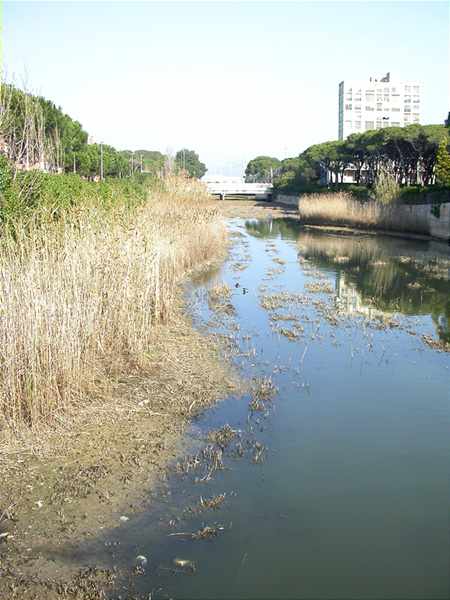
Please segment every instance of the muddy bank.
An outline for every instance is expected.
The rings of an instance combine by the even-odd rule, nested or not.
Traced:
[[[218,202],[217,207],[220,213],[228,218],[246,218],[250,219],[279,218],[287,217],[294,218],[298,218],[298,210],[295,208],[291,208],[285,205],[272,202],[253,200],[227,200]]]
[[[164,480],[165,467],[183,450],[180,443],[182,433],[191,417],[237,387],[237,380],[224,362],[219,342],[211,337],[206,338],[195,331],[180,304],[177,318],[169,325],[156,328],[151,348],[153,371],[149,376],[131,376],[117,380],[110,391],[108,402],[95,402],[74,422],[63,424],[56,431],[42,430],[40,440],[27,439],[28,450],[11,447],[2,453],[2,486],[0,496],[0,598],[101,598],[106,582],[113,574],[93,569],[78,573],[84,565],[49,552],[49,548],[63,550],[66,545],[80,544],[98,535],[103,528],[119,527],[131,513],[141,510],[152,502],[152,494]]]

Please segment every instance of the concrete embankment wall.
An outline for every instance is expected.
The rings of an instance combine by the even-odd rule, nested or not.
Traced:
[[[400,205],[395,207],[395,211],[402,221],[411,225],[407,228],[410,232],[414,232],[414,223],[417,223],[418,232],[422,233],[426,229],[431,237],[442,240],[450,241],[450,202],[438,204],[426,203],[428,204],[420,204]],[[273,199],[278,203],[293,207],[298,205],[301,200],[301,195],[297,195],[277,194]]]
[[[299,199],[299,198],[301,196],[297,195],[277,194],[274,196],[274,200],[278,203],[291,206],[295,206],[298,207]]]

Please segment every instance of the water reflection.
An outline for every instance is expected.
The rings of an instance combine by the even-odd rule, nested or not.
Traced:
[[[358,312],[371,316],[398,313],[405,315],[429,315],[433,321],[437,334],[442,341],[450,342],[450,259],[448,249],[442,244],[384,236],[364,234],[337,234],[316,230],[302,228],[295,219],[280,219],[261,222],[247,221],[246,228],[249,233],[260,238],[276,237],[297,240],[299,260],[308,262],[318,268],[335,274],[336,293],[342,307],[347,307],[348,312]]]

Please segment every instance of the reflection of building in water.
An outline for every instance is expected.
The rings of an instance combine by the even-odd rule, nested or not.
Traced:
[[[443,314],[440,314],[437,319],[437,328],[438,334],[440,338],[448,339],[450,336],[450,319],[447,315]]]
[[[352,283],[346,281],[346,274],[342,272],[338,272],[336,278],[336,302],[339,309],[349,314],[353,314],[355,313],[362,314],[371,319],[386,316],[391,316],[393,313],[384,312],[376,308],[370,304],[364,302],[360,293]]]

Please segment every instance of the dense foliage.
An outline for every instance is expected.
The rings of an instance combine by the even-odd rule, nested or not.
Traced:
[[[272,182],[274,177],[278,172],[280,165],[280,160],[274,157],[266,156],[259,156],[250,161],[247,166],[245,172],[245,177],[247,182]]]
[[[443,141],[447,147],[450,138],[448,129],[442,125],[412,125],[403,128],[395,127],[369,131],[363,133],[350,135],[345,141],[331,141],[311,146],[298,156],[282,160],[277,170],[277,175],[274,180],[274,187],[283,190],[299,190],[325,183],[336,187],[343,183],[345,170],[351,169],[354,176],[355,184],[373,187],[377,179],[377,174],[382,170],[390,175],[398,185],[409,186],[414,185],[427,186],[436,182],[436,163],[439,146]],[[253,169],[258,157],[249,163],[247,170]]]
[[[175,159],[175,163],[179,170],[187,172],[190,177],[195,178],[201,178],[206,173],[207,169],[205,164],[201,162],[198,155],[195,151],[187,149],[182,149],[176,153]]]
[[[436,163],[436,179],[438,183],[442,185],[446,185],[450,186],[450,153],[449,153],[447,140],[442,140],[440,144],[437,152]]]
[[[79,122],[71,118],[52,102],[42,97],[29,94],[9,84],[0,84],[0,152],[9,159],[16,169],[23,170],[35,169],[53,172],[76,172],[87,178],[93,178],[100,175],[100,162],[103,154],[103,175],[121,178],[142,171],[157,175],[162,171],[166,158],[163,154],[157,151],[141,150],[133,152],[128,150],[120,151],[109,145],[88,144],[88,135]]]

